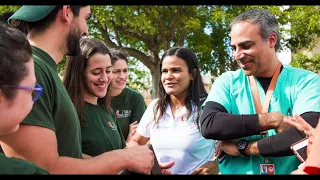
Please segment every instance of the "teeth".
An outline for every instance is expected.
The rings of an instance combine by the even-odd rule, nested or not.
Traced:
[[[102,85],[96,85],[100,88],[103,88],[107,86],[104,84]]]

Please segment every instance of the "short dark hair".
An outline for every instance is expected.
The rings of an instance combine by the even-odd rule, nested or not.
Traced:
[[[57,14],[63,7],[63,5],[57,5],[47,16],[39,21],[33,22],[29,22],[27,23],[28,31],[30,31],[34,29],[38,32],[40,33],[44,31],[53,24],[53,23],[56,19]],[[72,13],[73,11],[74,16],[79,16],[80,9],[85,6],[88,6],[86,5],[83,5],[79,6],[70,6]],[[25,21],[24,23],[26,23]]]
[[[75,107],[80,120],[80,124],[83,128],[84,124],[84,118],[83,120],[84,105],[85,103],[84,98],[84,93],[86,86],[85,81],[86,83],[85,74],[85,69],[88,64],[88,60],[97,53],[104,54],[102,55],[109,54],[111,58],[110,52],[106,45],[101,41],[97,39],[93,38],[82,38],[80,41],[80,45],[81,53],[77,56],[69,56],[67,57],[65,73],[64,72],[63,82],[66,89]],[[104,105],[107,111],[111,112],[111,96],[110,91],[107,91],[107,96],[98,99],[98,103]],[[109,89],[110,85],[108,88]]]
[[[26,68],[26,63],[29,62],[32,56],[32,52],[31,47],[25,35],[19,30],[4,23],[0,23],[0,55],[1,53],[0,60],[0,87],[6,97],[10,100],[14,99],[16,95],[16,89],[11,88],[4,86],[1,87],[1,85],[19,85],[24,78],[29,72],[27,66]]]
[[[232,21],[230,25],[230,29],[234,25],[242,21],[245,21],[253,24],[257,24],[259,26],[261,38],[265,41],[267,41],[267,40],[271,34],[271,33],[275,33],[277,38],[277,41],[275,47],[275,51],[278,51],[280,48],[280,40],[281,38],[277,20],[275,16],[270,13],[269,10],[265,9],[253,9],[246,11],[241,14]]]

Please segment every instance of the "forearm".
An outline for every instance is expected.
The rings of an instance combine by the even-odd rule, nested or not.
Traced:
[[[261,155],[267,157],[271,156],[275,157],[284,156],[288,156],[293,155],[293,153],[290,148],[291,145],[296,142],[306,137],[306,135],[305,134],[294,127],[289,127],[289,128],[273,136],[267,137],[259,140],[258,143],[258,147]],[[312,127],[316,127],[317,126],[320,115],[320,113],[316,112],[308,112],[301,115]]]
[[[83,160],[84,159],[91,158],[92,156],[82,153]]]
[[[205,106],[202,113],[200,118],[201,126],[201,132],[204,137],[208,139],[223,140],[230,140],[248,136],[255,135],[260,133],[258,115],[240,115],[228,114],[227,110],[223,106],[218,103],[208,101]]]
[[[109,152],[108,152],[95,157],[90,158],[86,159],[78,159],[66,157],[59,157],[56,162],[55,164],[51,165],[48,169],[51,175],[52,174],[117,174],[121,171],[128,168],[128,164],[130,164],[130,158],[127,158],[126,154],[127,153],[123,152],[127,150],[114,150]]]

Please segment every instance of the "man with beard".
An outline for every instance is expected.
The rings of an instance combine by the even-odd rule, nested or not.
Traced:
[[[32,47],[37,83],[41,84],[44,88],[44,93],[37,102],[35,102],[31,112],[22,123],[19,130],[13,134],[2,138],[1,145],[6,155],[18,157],[31,161],[50,172],[50,174],[117,174],[123,170],[127,170],[145,174],[149,174],[153,165],[154,157],[153,152],[149,150],[147,146],[141,146],[134,148],[117,150],[105,153],[95,157],[90,157],[82,160],[80,127],[77,113],[61,80],[57,73],[57,65],[62,59],[64,55],[74,56],[80,52],[80,37],[88,35],[88,31],[87,20],[91,17],[90,6],[65,6],[23,6],[14,14],[8,20],[9,24],[16,26],[23,24],[27,25],[28,29],[28,39]]]
[[[205,138],[219,140],[216,154],[221,174],[262,174],[261,167],[267,167],[267,174],[289,174],[301,164],[290,149],[291,145],[306,136],[303,132],[293,127],[288,127],[283,121],[284,117],[290,116],[294,113],[301,115],[311,126],[316,127],[320,114],[320,76],[310,71],[304,70],[281,64],[276,54],[280,47],[280,36],[277,19],[267,10],[259,9],[255,10],[248,10],[233,20],[231,24],[231,44],[234,56],[241,69],[231,72],[226,72],[216,79],[206,100],[200,120],[201,124],[202,134]]]

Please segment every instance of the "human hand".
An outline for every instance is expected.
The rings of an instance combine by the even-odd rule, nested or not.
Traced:
[[[289,125],[288,124],[283,122],[284,117],[286,116],[279,112],[271,112],[269,113],[264,113],[258,114],[259,120],[259,127],[261,132],[264,132],[270,129],[276,129],[276,130],[278,133],[281,132],[289,127]]]
[[[149,149],[149,147],[145,145],[140,145],[142,146],[133,146],[127,149],[126,150],[128,156],[129,156],[128,160],[129,164],[127,166],[127,170],[131,172],[134,172],[142,174],[150,174],[151,172],[151,170],[154,165],[154,156],[153,152]]]
[[[129,142],[135,133],[136,131],[136,129],[138,125],[138,121],[135,121],[129,125],[129,131],[128,136],[126,142]]]
[[[221,150],[225,152],[227,154],[233,156],[237,156],[241,155],[239,151],[235,142],[231,141],[221,141]]]
[[[214,156],[216,157],[220,157],[222,153],[221,144],[222,141],[216,140],[215,145],[215,151]]]
[[[289,116],[284,118],[284,122],[288,123],[290,125],[295,127],[299,130],[304,132],[308,137],[313,136],[314,128],[301,117],[300,115],[296,114],[295,113],[294,117],[289,117]]]
[[[164,163],[159,163],[159,165],[161,169],[162,174],[165,175],[170,175],[174,173],[170,170],[168,169],[171,168],[175,163],[175,161],[171,160],[171,161]]]
[[[312,126],[303,119],[300,115],[296,114],[295,113],[294,117],[288,117],[284,118],[284,122],[288,123],[290,125],[295,127],[299,130],[304,132],[308,138],[307,154],[309,154],[310,148],[313,143],[314,138],[314,134],[315,130]],[[320,122],[320,117],[319,120]]]
[[[307,173],[303,171],[304,167],[305,167],[305,163],[300,164],[298,167],[299,168],[291,172],[291,174],[296,175],[307,174]]]
[[[270,112],[272,113],[267,113],[269,114],[268,121],[272,123],[272,121],[275,125],[274,124],[274,129],[276,129],[276,132],[279,133],[287,129],[290,126],[286,123],[284,123],[284,118],[287,117],[283,114],[279,112]]]
[[[191,175],[215,175],[219,173],[219,170],[216,160],[212,160],[214,161],[209,161],[209,162],[201,166],[194,171]]]

